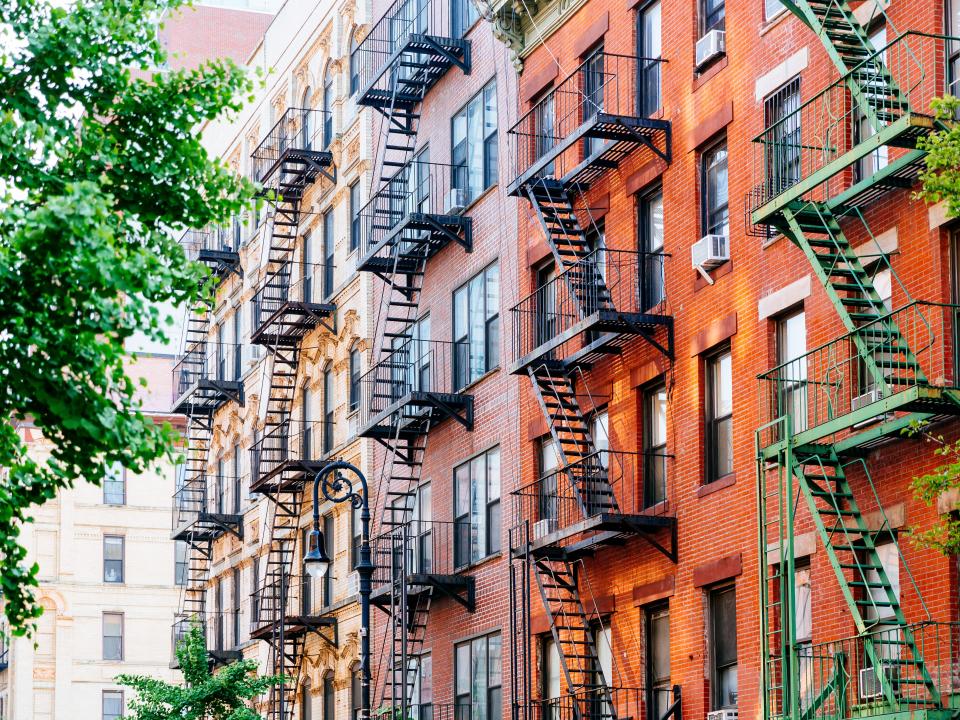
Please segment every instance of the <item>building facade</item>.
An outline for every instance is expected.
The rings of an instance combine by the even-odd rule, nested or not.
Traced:
[[[0,716],[6,720],[71,717],[116,718],[122,715],[129,691],[118,686],[114,678],[121,673],[147,675],[169,680],[175,677],[159,649],[168,646],[167,622],[177,603],[180,559],[169,533],[169,500],[174,488],[174,462],[164,460],[137,476],[118,466],[96,486],[85,482],[61,493],[37,510],[34,522],[24,527],[22,536],[31,560],[39,565],[37,599],[43,609],[34,638],[5,638],[0,656]],[[143,407],[147,416],[182,428],[183,418],[169,414],[171,356],[141,355],[130,371],[130,376],[148,381]],[[19,429],[31,455],[41,461],[52,452],[52,445],[29,422]]]
[[[356,699],[359,615],[353,569],[359,526],[349,507],[325,502],[321,508],[325,547],[334,564],[324,581],[308,579],[302,566],[313,510],[310,494],[313,478],[328,459],[341,458],[369,471],[370,453],[358,434],[358,384],[368,346],[369,280],[357,271],[359,232],[354,220],[368,184],[367,131],[351,92],[350,44],[363,27],[362,11],[353,1],[320,5],[285,3],[266,30],[247,65],[268,70],[263,88],[238,116],[203,128],[208,150],[264,187],[264,202],[222,228],[192,229],[182,238],[189,255],[209,266],[218,280],[215,302],[193,308],[187,317],[183,355],[175,372],[176,405],[188,418],[189,448],[174,507],[174,536],[188,547],[187,583],[171,633],[176,640],[195,622],[204,627],[211,661],[216,665],[245,656],[257,660],[263,673],[283,674],[287,680],[258,702],[265,717],[281,719],[347,713]]]

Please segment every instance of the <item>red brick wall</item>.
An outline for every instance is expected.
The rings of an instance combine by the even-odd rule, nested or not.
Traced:
[[[178,9],[164,19],[164,25],[160,32],[161,40],[170,55],[168,64],[174,69],[193,69],[205,61],[218,58],[229,58],[240,64],[244,64],[259,42],[274,16],[267,13],[197,5]]]

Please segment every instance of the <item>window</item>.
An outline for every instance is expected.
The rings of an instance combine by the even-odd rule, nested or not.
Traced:
[[[452,38],[462,38],[479,17],[474,3],[470,0],[453,0],[452,5]]]
[[[641,116],[648,117],[657,112],[661,105],[661,86],[660,59],[662,54],[661,37],[661,0],[656,0],[640,8],[637,17],[637,45],[639,60],[639,110]]]
[[[794,615],[795,619],[794,638],[797,645],[799,687],[801,708],[806,709],[812,701],[815,678],[814,661],[812,647],[812,597],[809,558],[797,558],[794,571]]]
[[[879,145],[871,152],[857,161],[854,167],[855,179],[859,181],[870,177],[888,164],[888,147],[884,145]],[[854,139],[856,143],[861,143],[870,139],[878,129],[872,126],[868,117],[862,110],[859,104],[855,102],[854,115]],[[884,49],[887,43],[886,26],[882,26],[868,36],[874,51],[880,51]],[[882,85],[873,92],[885,96],[884,81],[878,77],[873,82]],[[886,52],[881,52],[880,57],[881,62],[885,61]],[[870,85],[871,81],[867,80],[866,84]]]
[[[117,720],[123,717],[124,707],[124,697],[122,691],[105,691],[102,692],[102,720]]]
[[[313,102],[312,89],[308,86],[303,93],[301,103],[302,113],[300,126],[299,146],[306,150],[311,150],[315,130],[314,123],[314,113],[312,109]]]
[[[324,541],[326,545],[325,549],[330,558],[334,558],[336,551],[334,545],[335,537],[335,528],[333,515],[329,514],[323,517],[322,525]],[[323,606],[328,607],[332,605],[334,598],[333,593],[334,573],[329,570],[323,577],[323,585],[322,589],[323,593]]]
[[[232,642],[231,647],[238,647],[240,644],[241,597],[240,574],[239,568],[234,568],[232,572],[231,590],[232,605],[231,612]]]
[[[303,422],[303,430],[301,440],[301,447],[300,451],[303,458],[310,459],[313,457],[314,445],[314,392],[308,387],[304,387],[301,396],[301,414]]]
[[[542,345],[556,337],[560,316],[557,310],[557,303],[558,287],[556,267],[552,261],[547,263],[536,270],[536,287],[535,296],[536,320],[535,329],[537,346]]]
[[[330,63],[328,63],[324,76],[323,97],[323,147],[325,148],[329,146],[333,139],[334,81],[333,73],[331,72]]]
[[[497,108],[495,83],[491,82],[452,118],[452,164],[454,168],[452,183],[454,188],[466,190],[467,202],[471,202],[485,190],[496,182],[497,166]]]
[[[733,472],[732,399],[732,361],[730,351],[727,349],[708,358],[706,362],[706,396],[705,400],[707,416],[706,438],[707,456],[707,482],[711,482]]]
[[[454,468],[455,500],[455,564],[459,567],[475,562],[500,550],[500,529],[501,521],[500,498],[500,448],[496,447]]]
[[[787,8],[782,2],[782,0],[764,0],[765,19],[769,21],[777,16]]]
[[[455,645],[455,720],[501,720],[501,635],[497,633]]]
[[[123,536],[104,536],[103,541],[103,581],[106,583],[124,583],[124,540]]]
[[[712,30],[725,30],[725,0],[700,0],[700,37],[702,37]]]
[[[589,52],[579,69],[580,81],[582,85],[581,106],[581,117],[584,124],[591,120],[599,113],[603,112],[607,76],[604,71],[604,64],[605,56],[603,46],[601,45]],[[599,151],[604,145],[606,141],[601,138],[588,136],[583,140],[585,156],[589,156]]]
[[[644,466],[644,507],[648,508],[666,500],[667,458],[667,393],[665,385],[659,383],[643,392],[643,444]]]
[[[800,77],[797,76],[765,99],[764,104],[765,125],[768,129],[766,156],[768,183],[770,187],[766,188],[766,195],[771,196],[787,189],[800,180],[801,168],[801,150]]]
[[[305,680],[301,686],[301,710],[299,720],[312,720],[312,700],[311,689],[309,680]]]
[[[670,665],[669,614],[668,605],[656,605],[645,610],[646,660],[646,677],[649,696],[647,700],[647,720],[658,720],[663,717],[673,700],[672,693]]]
[[[214,602],[215,642],[214,646],[216,650],[221,650],[225,649],[224,603],[223,583],[221,580],[217,580],[214,586]]]
[[[883,569],[886,583],[877,569],[868,567],[864,573],[864,580],[870,587],[863,593],[864,599],[869,602],[864,605],[863,618],[873,633],[881,633],[876,644],[881,662],[888,660],[893,661],[900,657],[901,627],[896,620],[897,608],[891,607],[887,587],[892,591],[893,599],[899,604],[901,594],[900,575],[900,556],[898,546],[894,540],[884,541],[878,540],[876,546],[876,556]],[[877,561],[864,557],[860,561],[874,563]]]
[[[640,299],[642,312],[653,309],[665,299],[664,278],[664,257],[663,196],[662,189],[657,189],[641,197],[638,204],[639,250],[641,254]]]
[[[326,455],[333,449],[334,439],[333,433],[334,429],[334,380],[332,368],[328,366],[324,371],[323,378],[323,433],[322,454]]]
[[[603,619],[591,628],[592,641],[596,652],[596,663],[593,668],[594,683],[599,686],[613,687],[614,682],[611,626],[608,619]],[[595,697],[591,704],[594,708],[591,715],[597,717],[614,717],[613,709],[607,701]]]
[[[260,595],[259,580],[259,557],[253,557],[251,567],[251,616],[254,621],[259,621],[259,616]]]
[[[711,708],[715,710],[723,708],[737,708],[737,642],[735,586],[729,585],[710,590],[708,598],[710,625],[709,625],[711,672]]]
[[[360,361],[360,352],[357,348],[350,351],[349,362],[349,380],[350,384],[349,391],[349,409],[351,412],[355,411],[359,408],[360,398],[360,378],[361,374]]]
[[[126,471],[124,467],[118,463],[112,463],[107,468],[103,481],[103,503],[109,505],[124,505],[126,501],[125,488],[125,475]]]
[[[356,181],[349,186],[349,211],[351,219],[350,228],[349,248],[352,252],[359,247],[361,231],[360,224],[360,213],[361,209],[360,202],[360,188],[359,181]]]
[[[800,432],[807,428],[807,369],[805,313],[801,310],[781,317],[777,320],[777,364],[779,369],[776,379],[778,390],[779,416],[790,416],[793,432]]]
[[[324,261],[323,274],[323,294],[324,298],[328,297],[333,293],[334,287],[334,264],[335,252],[334,219],[332,208],[322,215]]]
[[[359,665],[355,665],[351,670],[351,689],[350,693],[351,699],[351,720],[360,720],[362,709],[362,673]]]
[[[560,459],[555,442],[552,437],[546,437],[539,442],[539,462],[540,480],[538,493],[539,519],[552,521],[547,523],[551,532],[556,530],[559,518],[560,502],[558,491],[558,475],[557,471],[560,466]]]
[[[123,659],[123,613],[103,613],[102,618],[102,651],[104,660],[114,660],[118,661]]]
[[[409,659],[411,664],[415,666],[414,682],[411,695],[413,705],[411,715],[412,720],[432,720],[433,716],[432,689],[432,657],[430,653]]]
[[[175,584],[179,586],[183,586],[187,584],[188,578],[188,567],[187,545],[185,541],[175,541]]]
[[[533,110],[533,118],[535,125],[535,157],[538,159],[543,157],[553,149],[556,140],[555,117],[555,103],[554,92],[552,88],[548,88],[545,93],[535,104]],[[543,174],[547,176],[554,174],[554,162],[552,161],[544,168]]]
[[[361,508],[352,507],[351,512],[351,566],[355,568],[360,559],[360,549],[362,542],[362,527]]]
[[[241,476],[240,463],[241,453],[239,444],[235,444],[233,449],[232,470],[232,513],[236,515],[241,514],[242,481]]]
[[[335,715],[335,698],[334,677],[332,671],[324,674],[322,691],[323,695],[323,720],[336,720]]]
[[[552,635],[548,635],[541,638],[540,648],[541,696],[545,701],[546,711],[543,715],[545,720],[560,720],[563,716],[560,706],[561,690],[562,684],[561,679],[562,675],[561,660],[558,647]]]
[[[725,140],[702,153],[701,161],[701,194],[702,216],[701,220],[704,234],[715,234],[729,237],[728,181],[727,172],[727,149]]]
[[[360,80],[360,63],[357,54],[357,43],[355,37],[351,39],[351,46],[349,59],[350,91],[350,95],[352,96],[358,93]]]
[[[477,275],[454,292],[454,386],[459,390],[499,365],[499,266],[495,263]]]

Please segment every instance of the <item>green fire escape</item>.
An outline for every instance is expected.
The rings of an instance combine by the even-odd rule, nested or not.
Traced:
[[[890,192],[912,187],[924,160],[916,140],[938,128],[929,104],[948,87],[947,50],[952,38],[916,32],[902,33],[884,47],[876,47],[846,2],[837,0],[783,1],[822,41],[841,77],[823,91],[774,118],[755,142],[755,172],[759,180],[750,203],[752,223],[782,232],[804,253],[844,324],[845,334],[760,376],[764,417],[757,433],[764,719],[917,715],[953,717],[948,696],[953,686],[955,628],[932,620],[900,552],[864,459],[867,450],[899,435],[910,423],[960,414],[954,345],[957,313],[956,306],[915,300],[901,284],[866,219],[871,206]],[[794,533],[815,530],[838,580],[855,634],[843,640],[799,641]],[[917,594],[920,618],[908,618],[900,599],[900,578],[893,576],[878,547],[892,542],[899,569]]]

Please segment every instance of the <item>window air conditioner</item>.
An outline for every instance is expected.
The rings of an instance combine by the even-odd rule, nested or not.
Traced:
[[[465,209],[467,204],[467,193],[465,188],[451,188],[446,207],[446,215],[460,215]]]
[[[738,720],[738,710],[734,708],[726,708],[720,710],[712,711],[707,713],[707,720]]]
[[[713,280],[708,276],[708,271],[730,260],[728,244],[728,238],[723,235],[711,234],[703,237],[697,242],[692,245],[691,250],[692,267],[702,274],[708,283],[712,284]]]
[[[709,31],[696,42],[696,65],[698,69],[702,66],[725,53],[725,31],[713,29]]]
[[[860,699],[868,699],[880,697],[883,693],[879,677],[874,667],[864,668],[859,670],[859,695]],[[895,665],[882,663],[882,672],[895,691],[899,683],[899,667]]]
[[[882,399],[882,391],[878,388],[874,388],[860,395],[853,397],[851,401],[851,410],[857,410]]]
[[[546,518],[535,522],[533,526],[533,539],[540,539],[556,531],[557,527],[557,523],[556,519],[550,518]]]

